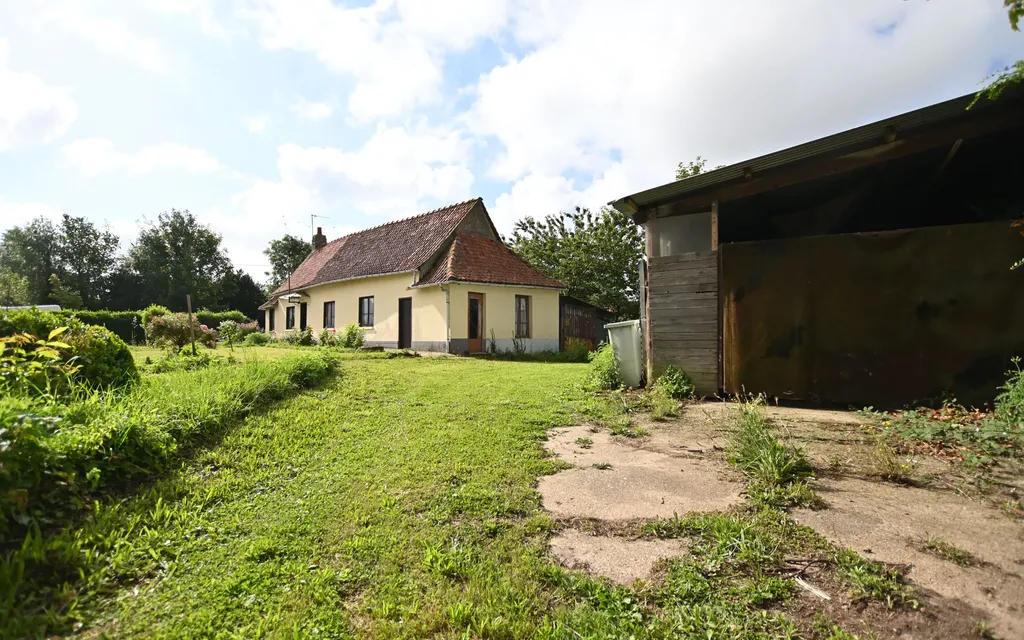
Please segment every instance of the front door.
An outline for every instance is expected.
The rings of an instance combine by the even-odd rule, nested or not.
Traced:
[[[483,336],[484,328],[483,324],[484,320],[483,309],[483,295],[476,293],[469,293],[468,322],[468,338],[467,349],[469,353],[479,353],[483,352]]]
[[[412,329],[411,325],[412,321],[412,302],[411,298],[408,297],[399,299],[399,325],[398,348],[403,349],[407,349],[411,348],[411,343]]]

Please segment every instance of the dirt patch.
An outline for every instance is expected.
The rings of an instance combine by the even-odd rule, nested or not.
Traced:
[[[814,487],[830,507],[820,511],[798,510],[791,515],[800,523],[810,526],[834,543],[850,547],[866,557],[889,563],[912,565],[907,575],[913,582],[948,598],[961,600],[980,609],[997,634],[1007,638],[1024,636],[1024,526],[1008,519],[992,508],[951,493],[851,478],[821,479]],[[922,551],[927,536],[937,536],[980,559],[983,565],[964,567]]]
[[[980,637],[974,626],[984,617],[983,612],[960,601],[942,600],[929,592],[921,592],[920,597],[923,607],[916,610],[887,608],[884,603],[851,598],[848,587],[824,572],[812,573],[805,579],[832,598],[827,601],[804,591],[783,606],[783,611],[810,637],[814,637],[810,632],[816,615],[823,613],[835,624],[861,638],[875,638],[879,640],[931,640],[976,639]]]
[[[648,579],[660,559],[682,555],[686,550],[679,540],[635,540],[619,537],[591,535],[574,529],[568,529],[553,538],[550,543],[552,555],[564,566],[571,569],[582,569],[605,576],[617,583],[629,586],[638,579]]]
[[[577,467],[542,479],[538,486],[545,508],[559,518],[595,518],[603,520],[668,517],[693,511],[723,510],[742,501],[741,493],[744,488],[741,476],[732,469],[714,462],[647,450],[643,442],[623,443],[621,439],[602,431],[594,432],[585,425],[554,431],[548,445],[559,457]]]

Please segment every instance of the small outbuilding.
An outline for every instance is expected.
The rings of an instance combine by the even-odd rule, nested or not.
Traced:
[[[624,197],[611,204],[646,228],[644,312],[648,378],[654,379],[671,363],[688,371],[702,394],[766,393],[769,397],[882,406],[954,397],[966,402],[990,401],[1015,356],[1024,354],[1024,269],[1009,268],[1024,255],[1024,239],[1014,221],[1024,217],[1024,100],[1019,92],[994,101],[982,100],[971,108],[972,94]]]

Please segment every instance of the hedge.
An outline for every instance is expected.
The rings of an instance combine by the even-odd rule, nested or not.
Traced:
[[[48,312],[65,319],[76,317],[85,324],[90,325],[103,326],[129,344],[144,344],[146,339],[144,325],[149,316],[171,313],[164,307],[153,305],[142,311],[109,311],[67,310]],[[252,322],[245,314],[239,311],[215,312],[200,310],[195,313],[200,324],[204,324],[214,329],[224,320],[230,320],[241,323]],[[136,323],[133,327],[133,318]]]
[[[80,368],[74,378],[90,386],[104,388],[121,386],[138,382],[139,376],[131,353],[126,343],[112,331],[102,326],[85,324],[80,317],[68,317],[59,312],[43,312],[35,308],[27,310],[0,311],[0,338],[18,333],[27,333],[37,336],[45,337],[56,328],[66,326],[70,329],[59,338],[71,346],[70,356]]]

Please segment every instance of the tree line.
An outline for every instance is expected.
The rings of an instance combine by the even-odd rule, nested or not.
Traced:
[[[147,224],[123,253],[120,237],[85,218],[64,214],[58,222],[39,216],[23,226],[7,229],[0,240],[0,306],[60,304],[63,308],[113,311],[141,309],[151,304],[159,304],[177,312],[186,309],[186,295],[192,295],[193,306],[215,311],[238,310],[253,318],[259,318],[258,308],[266,299],[267,294],[307,256],[311,248],[309,243],[290,235],[271,242],[265,252],[271,264],[267,282],[259,283],[244,270],[233,266],[222,244],[222,237],[186,210],[171,209]]]

